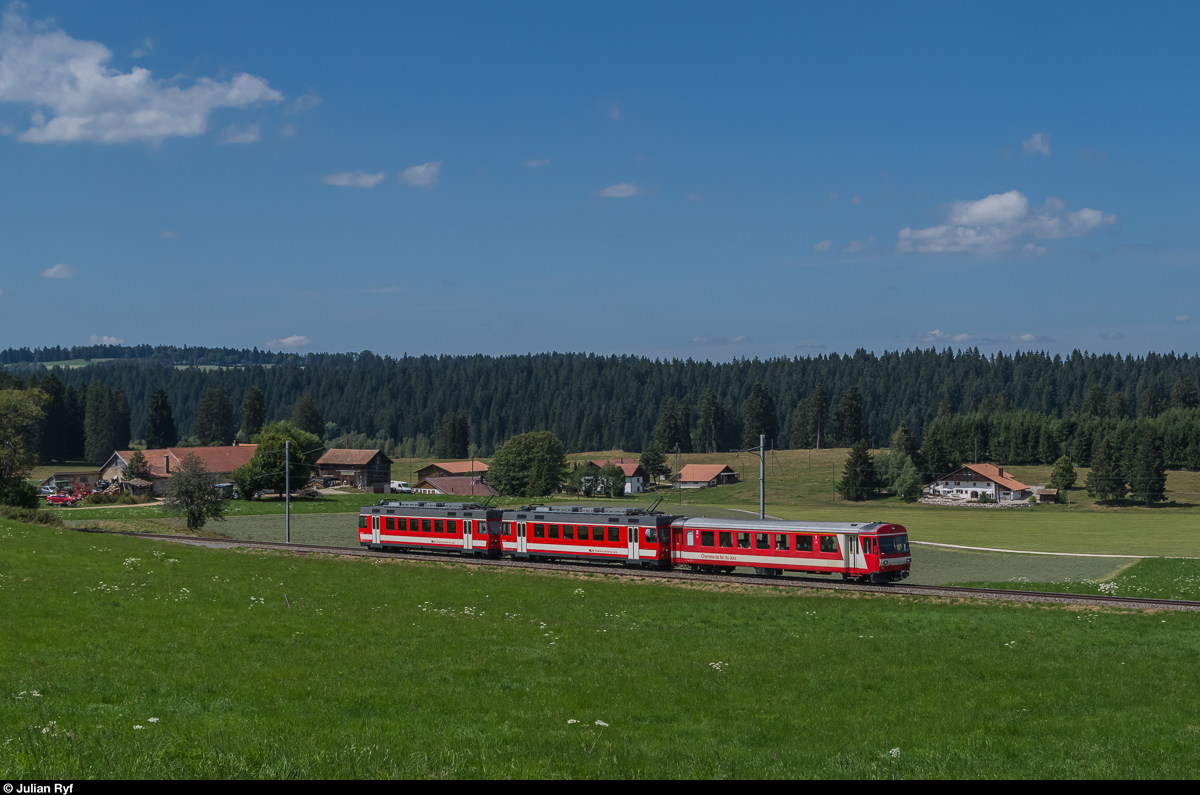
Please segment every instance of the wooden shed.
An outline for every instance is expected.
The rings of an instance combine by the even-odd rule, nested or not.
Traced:
[[[346,485],[364,489],[370,489],[378,485],[389,485],[391,478],[391,468],[392,460],[377,449],[330,449],[317,462],[318,476],[323,477],[333,477],[339,485]]]

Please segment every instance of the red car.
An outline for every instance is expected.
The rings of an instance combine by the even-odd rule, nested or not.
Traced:
[[[77,502],[76,498],[69,494],[53,494],[46,497],[47,505],[57,505],[74,506]]]

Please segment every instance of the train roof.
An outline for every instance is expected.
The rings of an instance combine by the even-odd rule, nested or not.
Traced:
[[[758,519],[729,519],[709,517],[676,517],[673,522],[673,526],[689,529],[718,529],[739,531],[751,531],[756,530],[776,532],[871,534],[878,532],[882,528],[898,528],[898,532],[905,532],[903,527],[893,523],[875,521],[862,523],[828,522]]]
[[[387,501],[381,501],[374,505],[363,506],[360,510],[360,514],[395,514],[398,510],[407,513],[428,513],[432,515],[456,515],[460,512],[464,512],[484,511],[493,516],[500,513],[500,509],[473,503],[421,501],[409,502]]]
[[[596,522],[615,523],[623,519],[631,525],[650,518],[656,525],[674,518],[659,511],[651,510],[644,507],[578,506],[557,505],[547,506],[527,505],[517,509],[504,509],[505,518],[515,518],[572,523],[589,523]]]

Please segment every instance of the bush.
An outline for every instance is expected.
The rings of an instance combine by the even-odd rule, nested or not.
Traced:
[[[0,505],[0,519],[6,519],[29,524],[57,527],[63,527],[62,518],[56,513],[52,512],[5,505]]]
[[[13,507],[34,510],[38,507],[41,501],[37,488],[27,480],[15,480],[0,486],[0,504]]]
[[[92,505],[131,505],[144,504],[151,501],[153,498],[147,495],[134,495],[126,493],[110,494],[100,493],[90,495],[85,497],[80,500],[81,503]]]

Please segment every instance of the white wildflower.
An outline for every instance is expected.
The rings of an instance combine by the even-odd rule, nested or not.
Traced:
[[[140,725],[134,725],[133,728],[135,730],[140,730],[144,729],[144,726]]]
[[[897,746],[897,748],[892,748],[889,752],[890,756],[894,759],[900,758],[900,750]]]
[[[157,723],[160,719],[156,717],[152,717],[148,719],[148,722],[153,723]]]
[[[569,719],[567,722],[568,725],[577,724],[579,721],[575,719]]]
[[[595,725],[605,728],[609,726],[609,724],[601,720],[596,720]]]

